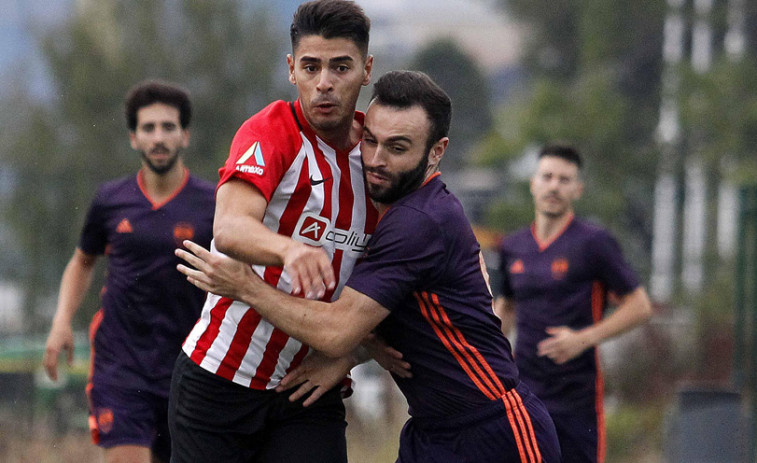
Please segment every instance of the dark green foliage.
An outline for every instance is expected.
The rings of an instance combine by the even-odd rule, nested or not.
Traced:
[[[15,273],[25,287],[29,329],[47,329],[47,314],[38,314],[38,307],[56,290],[64,266],[76,245],[83,218],[97,184],[112,178],[137,172],[140,156],[130,148],[123,110],[123,96],[132,85],[145,78],[159,78],[179,83],[190,91],[193,103],[192,140],[184,160],[193,172],[211,181],[217,180],[217,170],[225,160],[233,133],[248,116],[285,93],[285,53],[289,47],[286,31],[274,29],[269,12],[262,8],[253,8],[240,1],[189,2],[168,0],[153,2],[88,2],[61,29],[37,31],[54,87],[54,99],[42,103],[20,93],[11,102],[17,110],[12,133],[3,133],[3,142],[11,148],[0,155],[2,167],[10,169],[18,187],[11,192],[7,217],[25,260],[24,267]],[[96,306],[94,290],[94,294],[79,319],[87,320]]]

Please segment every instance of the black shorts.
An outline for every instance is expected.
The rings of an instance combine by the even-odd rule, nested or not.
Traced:
[[[345,410],[338,387],[334,388],[309,407],[302,407],[302,400],[293,403],[289,401],[289,393],[280,393],[270,390],[264,391],[247,388],[208,372],[197,365],[182,352],[177,359],[173,374],[169,404],[169,423],[172,440],[172,463],[195,463],[238,462],[347,463]]]

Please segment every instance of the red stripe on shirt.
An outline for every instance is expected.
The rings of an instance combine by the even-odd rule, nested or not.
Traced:
[[[210,311],[210,321],[208,326],[204,331],[198,340],[190,357],[198,365],[202,362],[210,347],[215,340],[219,333],[221,324],[233,300],[228,298],[221,298]]]
[[[245,355],[251,341],[252,335],[259,324],[261,320],[261,316],[254,310],[250,308],[245,313],[239,322],[232,341],[227,352],[217,370],[216,374],[232,381]]]

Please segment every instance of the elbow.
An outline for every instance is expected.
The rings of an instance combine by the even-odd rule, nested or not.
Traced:
[[[648,321],[652,318],[654,312],[652,306],[651,302],[646,292],[642,289],[639,314],[640,323],[644,323]]]
[[[216,249],[224,254],[232,256],[235,256],[236,241],[232,233],[229,232],[229,228],[219,224],[214,226],[213,233],[214,244]]]

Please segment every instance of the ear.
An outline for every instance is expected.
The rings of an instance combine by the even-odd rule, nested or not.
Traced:
[[[363,87],[369,85],[371,81],[371,74],[373,63],[373,55],[368,55],[366,59],[364,70],[364,77],[362,83]]]
[[[136,138],[136,132],[131,130],[129,132],[130,146],[131,144],[132,149],[137,150],[138,150]]]
[[[449,141],[449,137],[443,137],[433,145],[429,153],[429,165],[434,166],[438,166],[442,159],[446,151]]]
[[[582,195],[584,191],[584,183],[579,178],[578,182],[575,199],[578,200]]]
[[[190,133],[189,129],[183,129],[182,149],[183,148],[187,148],[189,145],[191,137],[191,133]]]
[[[292,54],[288,54],[287,57],[287,62],[289,71],[289,75],[288,78],[291,84],[296,85],[296,81],[294,73],[295,62],[294,58]]]

